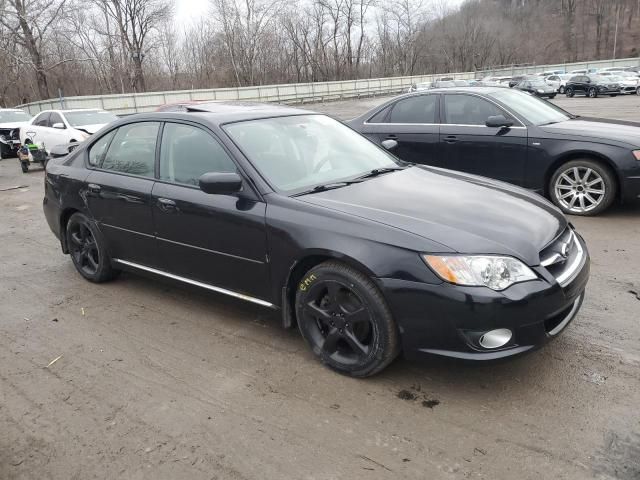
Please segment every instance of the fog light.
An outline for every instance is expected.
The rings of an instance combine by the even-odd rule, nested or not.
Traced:
[[[497,329],[488,332],[482,335],[479,340],[479,344],[483,347],[489,349],[493,349],[501,347],[508,343],[512,339],[512,334],[511,330],[507,329]]]

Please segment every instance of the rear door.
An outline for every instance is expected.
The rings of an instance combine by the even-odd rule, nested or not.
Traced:
[[[378,114],[364,124],[363,133],[379,142],[389,139],[397,140],[398,146],[392,152],[403,160],[415,163],[431,165],[439,165],[441,161],[438,154],[439,130],[439,94],[430,94],[426,93],[400,99],[385,110],[383,115]]]
[[[151,195],[154,179],[157,140],[160,128],[160,122],[136,122],[123,125],[104,135],[92,145],[87,154],[87,162],[92,170],[86,181],[87,185],[85,194],[88,207],[108,243],[111,258],[132,262],[140,265],[155,266],[157,260],[151,208]]]
[[[39,114],[34,118],[32,124],[27,126],[25,129],[25,144],[30,139],[32,143],[39,144],[43,143],[47,128],[50,115],[50,112],[46,111]]]
[[[478,95],[457,93],[443,94],[443,123],[440,130],[441,154],[446,167],[453,169],[489,177],[516,184],[523,184],[524,172],[527,156],[527,128],[498,105]],[[502,115],[514,121],[514,126],[507,128],[487,127],[485,123],[489,116]]]
[[[265,222],[266,204],[259,199],[246,181],[242,192],[235,194],[208,194],[200,190],[197,179],[205,173],[218,173],[239,172],[238,168],[231,156],[211,132],[193,124],[168,122],[164,125],[160,150],[159,179],[153,188],[152,197],[153,212],[161,268],[175,275],[262,299],[270,297]]]

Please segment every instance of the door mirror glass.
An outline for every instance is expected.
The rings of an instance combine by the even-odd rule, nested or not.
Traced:
[[[199,186],[202,191],[209,194],[227,194],[236,193],[240,191],[242,187],[242,178],[236,173],[215,173],[206,173],[199,177]]]
[[[381,144],[385,149],[390,151],[394,149],[398,146],[398,142],[392,139],[388,139],[383,141],[382,140]]]
[[[514,122],[508,119],[502,115],[492,116],[488,117],[485,123],[487,127],[497,127],[495,128],[504,127],[511,127]]]
[[[65,129],[65,125],[62,123],[54,123],[52,126],[52,128],[59,129]]]

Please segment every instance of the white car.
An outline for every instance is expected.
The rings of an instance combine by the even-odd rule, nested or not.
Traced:
[[[49,153],[53,147],[74,142],[81,142],[106,125],[117,119],[115,115],[107,111],[96,109],[76,109],[72,110],[49,110],[40,112],[29,124],[20,130],[20,140],[22,144],[34,143],[43,146]]]
[[[555,88],[560,94],[564,94],[567,81],[575,75],[571,74],[555,74],[547,76],[544,80],[547,84]]]
[[[20,109],[0,109],[0,158],[6,158],[10,156],[15,156],[20,145],[20,129],[29,123],[32,117],[27,113]]]
[[[604,71],[598,74],[601,77],[608,78],[611,82],[619,84],[621,93],[626,94],[631,94],[636,93],[640,84],[638,77],[632,74],[630,75],[623,75],[628,72],[610,71]]]

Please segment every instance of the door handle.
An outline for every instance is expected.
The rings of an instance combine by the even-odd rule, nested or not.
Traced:
[[[95,194],[99,194],[101,190],[101,186],[96,184],[91,183],[87,185],[87,188],[89,192]]]
[[[393,134],[388,134],[390,135],[387,135],[386,139],[389,140],[396,140],[398,139],[397,135]]]
[[[452,144],[457,142],[457,137],[454,135],[449,135],[445,137],[443,141],[447,143]]]
[[[172,212],[177,210],[176,202],[170,199],[162,198],[158,198],[158,205],[160,209],[166,212]]]

